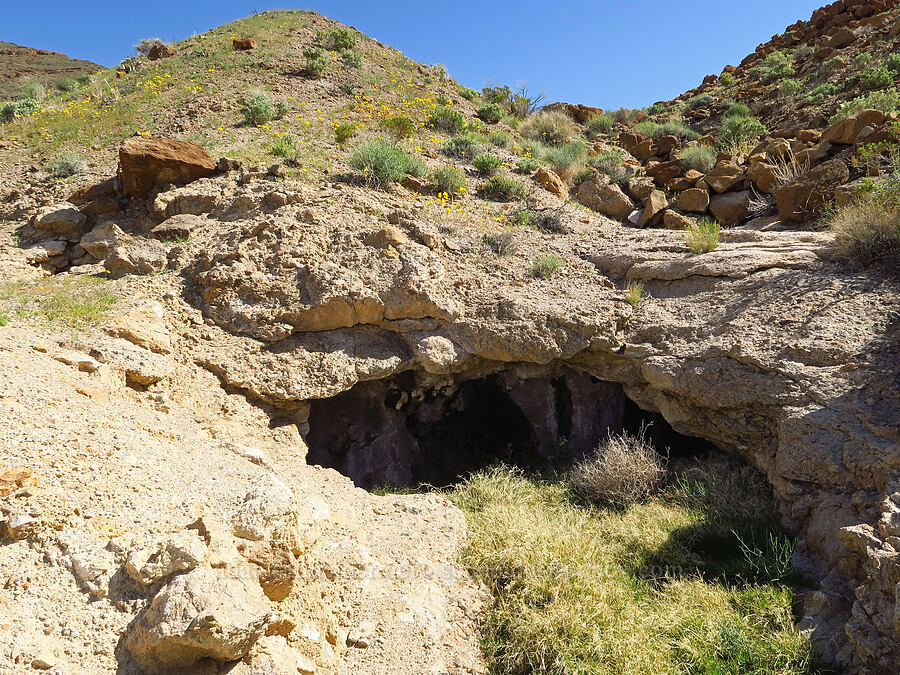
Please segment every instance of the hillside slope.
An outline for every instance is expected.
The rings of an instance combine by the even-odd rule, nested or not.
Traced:
[[[15,97],[21,94],[22,85],[32,81],[39,82],[50,88],[54,87],[63,78],[75,78],[102,70],[102,66],[85,60],[73,59],[61,53],[25,47],[12,43],[0,41],[0,100]]]

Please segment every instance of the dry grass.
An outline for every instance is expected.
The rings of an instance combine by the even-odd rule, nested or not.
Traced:
[[[568,114],[560,111],[547,111],[530,117],[522,122],[517,129],[526,138],[550,144],[556,144],[561,143],[567,139],[580,136],[580,128]]]
[[[829,225],[835,236],[835,254],[838,259],[857,267],[885,266],[886,269],[893,269],[896,274],[900,267],[900,209],[889,207],[872,198],[859,201],[837,210],[829,221]]]
[[[647,440],[643,430],[636,436],[628,434],[610,435],[600,443],[594,454],[577,463],[567,477],[574,490],[589,501],[624,506],[647,498],[660,483],[665,475],[665,461]]]
[[[721,235],[721,225],[715,220],[708,218],[702,218],[695,223],[689,226],[685,231],[685,239],[688,247],[692,253],[697,254],[708,253],[718,248]]]

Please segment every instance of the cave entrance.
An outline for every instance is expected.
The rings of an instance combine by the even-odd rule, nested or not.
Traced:
[[[336,397],[311,401],[307,442],[309,449],[307,462],[337,469],[365,489],[382,486],[451,485],[476,470],[501,462],[536,472],[551,471],[589,453],[608,432],[635,431],[649,422],[654,439],[670,447],[680,439],[662,418],[642,411],[627,398],[620,384],[605,382],[563,366],[543,367],[525,364],[475,379],[442,378],[409,372],[387,380],[361,383]]]

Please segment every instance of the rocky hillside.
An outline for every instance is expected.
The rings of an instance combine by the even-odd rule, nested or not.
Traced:
[[[38,82],[49,88],[53,88],[61,82],[65,85],[69,79],[73,79],[99,71],[103,67],[89,61],[70,58],[61,53],[31,48],[0,41],[0,99],[14,98],[22,94],[22,87],[29,82]]]
[[[794,102],[766,93],[731,101],[717,124],[715,86],[645,111],[603,111],[559,103],[535,115],[528,94],[497,86],[477,93],[387,47],[311,12],[265,12],[122,63],[73,91],[54,93],[38,107],[14,101],[0,130],[0,357],[7,386],[0,398],[2,569],[10,571],[0,593],[0,669],[70,672],[350,673],[485,672],[479,636],[492,603],[456,558],[466,539],[463,515],[439,494],[377,496],[354,486],[445,484],[500,459],[531,465],[584,455],[637,409],[682,438],[702,439],[758,468],[771,485],[784,527],[798,539],[792,565],[813,586],[802,593],[799,626],[822,660],[854,673],[895,672],[900,665],[897,581],[900,570],[900,293],[889,246],[866,265],[840,257],[840,238],[824,226],[830,201],[857,204],[856,177],[881,196],[880,161],[860,170],[859,149],[880,138],[888,161],[896,109],[842,108],[839,97],[791,130],[778,126]],[[766,75],[752,72],[786,39],[886,54],[898,10],[847,1],[821,11],[793,37],[779,38],[732,73],[735,91]],[[855,37],[842,47],[830,39],[846,29]]]

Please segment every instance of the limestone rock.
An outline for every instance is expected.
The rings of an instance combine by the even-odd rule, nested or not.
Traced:
[[[270,474],[264,474],[252,481],[251,486],[232,518],[232,531],[236,536],[253,541],[271,540],[283,542],[294,552],[299,554],[303,548],[299,537],[297,504],[293,493],[282,481]]]
[[[128,313],[109,320],[104,327],[107,332],[117,337],[122,338],[136,345],[160,354],[166,354],[171,353],[172,349],[170,334],[165,325],[163,307],[159,302],[153,302],[136,308]]]
[[[250,565],[258,572],[259,582],[266,596],[273,601],[281,601],[289,596],[293,588],[298,569],[297,563],[291,550],[284,542],[274,541],[251,541],[239,543],[238,549]]]
[[[232,661],[244,657],[263,634],[274,616],[253,573],[245,568],[215,569],[200,567],[190,572],[177,577],[159,591],[150,604],[138,616],[125,638],[125,645],[139,667],[150,673],[162,673],[175,668],[189,668],[205,657],[221,662]]]
[[[121,276],[127,274],[149,274],[160,271],[167,265],[167,253],[165,247],[157,241],[138,237],[125,237],[117,239],[104,260],[104,266],[113,276]]]
[[[655,188],[655,184],[651,178],[647,177],[634,177],[629,179],[627,185],[628,192],[635,200],[642,201],[648,197]]]
[[[122,369],[128,382],[141,386],[147,386],[167,378],[173,370],[174,366],[170,359],[165,356],[157,354],[122,339],[116,339],[109,344],[97,347],[98,359]]]
[[[127,574],[134,580],[144,586],[150,586],[174,574],[191,570],[201,564],[206,556],[206,545],[196,532],[189,530],[172,534],[154,536],[138,545],[129,553],[124,566]]]
[[[34,219],[34,226],[37,231],[67,237],[78,237],[83,231],[84,227],[87,223],[87,216],[69,203],[60,203],[43,208]]]
[[[608,177],[596,174],[578,186],[578,197],[580,201],[590,208],[618,220],[624,220],[634,209],[634,204],[616,184],[610,183]]]
[[[171,239],[186,239],[190,238],[192,232],[203,224],[203,220],[196,215],[184,213],[173,216],[167,219],[155,227],[151,230],[151,235],[158,239],[164,240]]]
[[[317,667],[312,660],[290,647],[285,638],[279,635],[268,635],[259,639],[251,651],[242,661],[229,671],[229,675],[314,675],[317,671]]]
[[[194,143],[165,138],[136,136],[125,140],[119,151],[119,175],[126,193],[137,198],[145,198],[155,189],[171,183],[184,184],[211,175],[216,169],[216,163],[201,146]]]
[[[666,209],[663,215],[663,224],[666,229],[683,230],[696,222],[695,219],[691,218],[676,210],[669,208],[671,209]]]
[[[108,222],[98,226],[82,237],[79,243],[86,252],[100,260],[105,259],[114,245],[121,239],[126,237],[125,233],[114,223]]]

